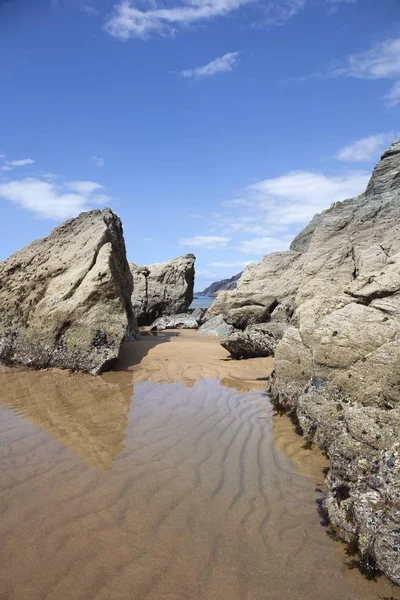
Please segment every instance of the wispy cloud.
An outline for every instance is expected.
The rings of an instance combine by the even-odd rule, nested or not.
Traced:
[[[371,79],[392,78],[400,76],[400,38],[395,38],[380,43],[365,52],[350,55],[347,59],[345,65],[332,71],[332,75],[352,77],[363,79]]]
[[[369,161],[377,158],[381,152],[397,138],[399,134],[395,132],[390,132],[388,133],[382,133],[362,138],[340,149],[337,153],[336,158],[341,161]],[[400,99],[400,85],[399,87],[399,101]]]
[[[125,0],[116,6],[113,16],[106,24],[105,29],[112,35],[122,40],[126,40],[132,37],[147,38],[150,34],[169,35],[174,34],[178,28],[200,21],[226,15],[246,4],[252,0],[184,0],[183,2],[167,8],[152,8],[148,10],[142,10],[129,0]]]
[[[240,196],[229,202],[222,203],[220,211],[214,213],[210,218],[216,234],[227,237],[230,241],[229,248],[235,247],[238,252],[260,258],[266,253],[287,249],[293,236],[317,214],[334,203],[357,195],[365,190],[369,179],[370,174],[363,171],[352,171],[340,176],[334,176],[316,172],[304,171],[293,171],[274,178],[264,179],[245,188]],[[197,236],[201,239],[208,236]]]
[[[26,158],[26,159],[15,160],[11,161],[6,161],[6,163],[8,166],[15,167],[21,167],[33,164],[36,162],[34,160],[30,158]]]
[[[239,252],[256,256],[260,256],[274,252],[287,250],[292,239],[292,236],[276,237],[264,236],[266,237],[255,238],[241,242],[238,247]]]
[[[7,171],[11,171],[12,169],[12,167],[7,165],[3,165],[0,167],[0,171],[7,172]]]
[[[355,4],[357,0],[326,0],[326,3],[329,7],[329,12],[332,13],[336,12],[340,7],[341,5],[346,4]]]
[[[199,78],[210,77],[223,72],[231,72],[238,62],[239,52],[231,52],[215,59],[204,66],[183,70],[180,74],[187,78]]]
[[[65,184],[66,187],[72,191],[82,194],[89,195],[93,193],[98,190],[102,189],[103,186],[97,183],[89,181],[73,181]]]
[[[353,172],[340,176],[329,176],[322,173],[305,171],[294,171],[275,178],[263,180],[250,186],[248,190],[249,205],[253,204],[264,212],[268,222],[272,220],[279,224],[287,225],[306,222],[312,218],[315,213],[326,208],[333,203],[356,195],[365,190],[369,177],[368,173],[360,172]]]
[[[94,194],[103,186],[92,182],[80,181],[62,183],[58,184],[38,178],[26,178],[21,180],[10,181],[4,184],[0,184],[0,197],[43,218],[60,220],[75,216],[81,212],[103,203],[109,200],[109,196]]]
[[[216,249],[222,249],[226,247],[230,240],[230,238],[222,236],[204,236],[200,235],[189,238],[184,238],[179,240],[178,242],[180,246],[191,247],[198,247],[209,250]]]
[[[400,81],[397,81],[384,96],[385,103],[388,108],[392,108],[398,105],[400,101]]]
[[[134,37],[146,39],[152,35],[173,35],[180,29],[195,23],[225,16],[247,5],[260,6],[264,13],[264,18],[259,19],[259,24],[281,24],[296,15],[305,7],[307,0],[270,0],[265,4],[258,0],[176,0],[167,7],[158,5],[156,0],[150,3],[151,8],[147,10],[142,9],[143,4],[129,0],[124,0],[116,5],[113,15],[106,23],[105,29],[109,34],[122,40],[127,40]]]
[[[287,83],[294,82],[301,83],[311,79],[344,78],[351,78],[367,80],[392,79],[396,79],[400,78],[400,38],[395,38],[386,40],[365,51],[354,53],[345,58],[340,65],[336,65],[323,71],[314,71],[307,75],[293,76],[285,78],[281,81]],[[394,107],[400,102],[400,79],[393,86],[384,97],[385,103],[387,107]],[[344,2],[351,0],[336,0]],[[335,0],[331,0],[333,4]]]
[[[281,25],[295,16],[305,8],[307,0],[276,0],[267,2],[262,8],[265,16],[257,25]]]
[[[100,11],[98,10],[93,6],[89,4],[81,4],[80,7],[81,10],[86,13],[91,15],[98,16],[100,15]]]
[[[208,267],[215,269],[227,270],[232,271],[230,270],[236,269],[240,270],[244,268],[253,261],[248,260],[246,261],[219,261],[208,263]]]
[[[2,159],[6,157],[6,154],[2,153],[0,153],[0,159]]]
[[[105,163],[104,159],[101,157],[100,157],[93,155],[91,158],[91,159],[97,167],[103,167]]]

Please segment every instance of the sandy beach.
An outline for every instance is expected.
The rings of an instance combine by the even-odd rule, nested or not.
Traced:
[[[0,598],[10,600],[277,600],[378,600],[378,596],[393,596],[393,589],[387,581],[367,582],[356,570],[348,570],[342,545],[331,540],[320,523],[315,504],[323,495],[323,468],[327,462],[317,450],[307,450],[287,417],[275,417],[265,390],[273,364],[271,358],[231,361],[217,339],[180,331],[162,336],[143,335],[140,342],[125,345],[117,368],[100,377],[56,371],[32,371],[9,369],[1,370],[0,447]]]

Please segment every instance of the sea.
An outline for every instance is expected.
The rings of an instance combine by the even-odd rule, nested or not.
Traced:
[[[208,309],[211,305],[211,304],[216,299],[210,296],[200,296],[195,294],[194,297],[192,304],[190,305],[190,309],[201,308],[203,308]]]

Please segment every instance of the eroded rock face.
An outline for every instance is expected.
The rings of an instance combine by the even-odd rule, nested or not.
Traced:
[[[109,209],[86,212],[54,229],[48,237],[35,241],[0,264],[0,361],[8,363],[15,363],[38,368],[54,366],[97,373],[106,368],[118,355],[122,340],[136,334],[136,325],[131,306],[132,278],[126,256],[121,220]]]
[[[298,236],[297,247],[307,241],[291,325],[276,349],[276,366],[272,389],[276,402],[295,413],[306,437],[325,449],[331,459],[331,468],[327,480],[329,491],[326,506],[331,522],[345,540],[356,540],[365,564],[374,565],[400,585],[400,508],[399,504],[400,390],[400,142],[396,142],[384,155],[375,169],[365,194],[335,205],[320,215],[310,235]]]
[[[293,251],[279,252],[267,256],[258,264],[251,264],[244,271],[237,283],[237,290],[221,292],[206,313],[206,318],[209,319],[217,315],[223,315],[227,322],[243,330],[249,325],[267,321],[278,305],[285,300],[289,310],[294,301],[299,286],[304,258],[303,254]]]
[[[188,254],[169,261],[146,266],[142,266],[130,263],[134,284],[132,298],[132,306],[139,325],[148,325],[161,316],[174,315],[186,312],[193,300],[194,272],[195,258],[193,254]]]

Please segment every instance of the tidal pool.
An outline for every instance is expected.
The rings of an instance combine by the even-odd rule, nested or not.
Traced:
[[[125,385],[109,384],[98,378],[54,371],[34,372],[12,369],[0,373],[0,598],[4,600],[332,600],[374,600],[391,590],[389,582],[371,583],[345,567],[341,545],[333,543],[320,525],[316,507],[318,481],[300,474],[293,463],[277,446],[297,445],[296,437],[290,427],[281,427],[277,445],[274,438],[272,409],[266,394],[261,391],[239,393],[213,380],[198,380],[191,388],[180,383],[156,384],[145,382],[136,384],[132,398]]]

